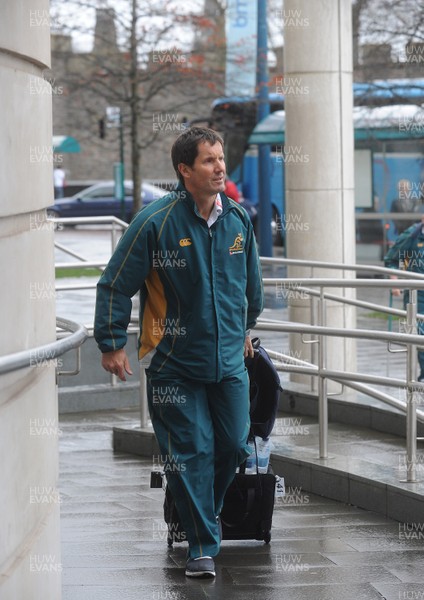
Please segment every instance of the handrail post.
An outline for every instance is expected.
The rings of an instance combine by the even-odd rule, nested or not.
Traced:
[[[317,307],[318,301],[316,297],[311,295],[310,297],[311,315],[311,323],[312,325],[316,324],[317,318],[317,313],[318,309]],[[311,344],[311,362],[318,365],[318,361],[316,344]],[[315,377],[311,377],[311,392],[318,392],[318,383]],[[311,270],[310,277],[314,279],[314,267],[315,266],[311,265]]]
[[[318,301],[316,297],[311,295],[310,298],[311,320],[311,325],[316,325],[317,317],[317,303]],[[311,364],[318,364],[316,344],[311,344]],[[317,392],[317,382],[315,377],[311,377],[311,392]]]
[[[111,253],[113,254],[116,248],[118,242],[117,235],[116,226],[115,221],[112,221],[111,240]]]
[[[147,401],[146,378],[145,368],[143,364],[142,366],[142,361],[140,361],[139,364],[140,383],[139,390],[140,414],[140,426],[142,429],[148,426],[148,408]]]
[[[319,458],[324,459],[328,458],[328,413],[327,390],[327,379],[322,373],[326,365],[326,351],[327,347],[325,335],[319,335],[318,354],[319,382],[318,381],[319,410],[318,419],[319,417]],[[326,307],[326,303],[324,295],[324,288],[320,286],[320,296],[318,304],[318,316],[319,326],[326,327],[326,316],[325,311]]]
[[[416,482],[416,461],[417,439],[417,421],[415,395],[413,389],[413,382],[416,381],[417,361],[417,354],[416,345],[407,343],[407,401],[406,424],[406,440],[407,462],[407,482]],[[407,330],[409,334],[417,334],[417,289],[409,290],[409,301],[406,308]]]

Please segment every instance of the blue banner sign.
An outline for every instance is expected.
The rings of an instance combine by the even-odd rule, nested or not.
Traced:
[[[229,96],[233,95],[242,96],[255,94],[256,80],[257,23],[257,0],[228,0],[228,6],[226,16],[226,89],[225,94]]]

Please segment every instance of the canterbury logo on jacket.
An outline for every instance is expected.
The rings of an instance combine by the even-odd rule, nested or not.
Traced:
[[[222,212],[210,228],[198,212],[192,197],[180,184],[177,190],[149,204],[135,216],[120,242],[98,284],[94,335],[102,353],[125,347],[127,339],[126,331],[131,313],[131,299],[140,289],[140,320],[139,359],[153,353],[149,371],[165,374],[178,374],[183,377],[213,382],[244,368],[243,350],[246,329],[252,328],[263,308],[262,278],[252,224],[244,209],[221,193]]]

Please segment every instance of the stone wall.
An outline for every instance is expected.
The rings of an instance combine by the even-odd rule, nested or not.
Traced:
[[[2,193],[0,208],[0,270],[2,277],[0,322],[1,338],[0,352],[2,356],[23,350],[32,349],[55,340],[55,317],[53,243],[53,232],[45,220],[45,208],[53,199],[51,98],[42,75],[50,62],[49,0],[21,0],[17,2],[1,2],[0,9],[0,107],[2,117],[0,121],[0,182]],[[4,600],[61,599],[58,476],[57,424],[57,398],[54,366],[44,364],[33,351],[31,368],[0,376],[0,503],[2,514],[0,522],[0,597]],[[42,427],[47,424],[53,428],[48,432]]]

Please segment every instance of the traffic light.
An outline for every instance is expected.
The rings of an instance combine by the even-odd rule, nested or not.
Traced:
[[[101,118],[98,122],[99,130],[99,135],[100,139],[104,139],[105,137],[105,118]]]

